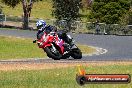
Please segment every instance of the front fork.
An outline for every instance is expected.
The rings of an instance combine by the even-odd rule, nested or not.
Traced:
[[[52,48],[52,52],[56,53],[57,50],[56,49],[54,45],[52,44],[51,43]]]

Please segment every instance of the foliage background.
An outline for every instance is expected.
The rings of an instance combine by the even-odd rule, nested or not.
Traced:
[[[124,19],[124,15],[127,16],[129,16],[129,14],[126,14],[129,12],[130,8],[130,6],[131,0],[94,0],[94,1],[91,7],[91,12],[89,17],[92,19],[96,19],[97,21],[97,18],[100,22],[104,22],[108,24],[113,24],[120,23],[121,20]]]

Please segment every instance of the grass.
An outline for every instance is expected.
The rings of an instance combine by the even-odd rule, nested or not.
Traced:
[[[126,84],[92,84],[87,84],[81,87],[77,84],[75,78],[77,71],[76,67],[72,67],[68,68],[64,68],[41,70],[29,70],[11,71],[0,71],[0,88],[130,88],[132,87],[132,83]],[[84,68],[86,68],[86,72],[90,74],[96,74],[94,73],[103,74],[130,74],[132,77],[132,65],[108,65],[104,66],[89,66]]]
[[[32,39],[28,39],[20,38],[10,37],[0,36],[0,57],[1,61],[3,59],[22,59],[26,58],[24,59],[31,58],[42,58],[46,57],[46,55],[42,49],[38,48],[38,46],[37,45],[32,43]],[[95,52],[95,49],[92,48],[85,45],[78,45],[80,49],[81,49],[83,53],[88,54]]]
[[[53,7],[52,9],[53,4],[52,6],[52,0],[44,0],[42,1],[36,2],[33,4],[33,8],[31,14],[31,18],[35,18],[50,19],[54,19],[53,15],[52,17],[52,13]],[[0,2],[0,6],[4,7],[2,9],[4,14],[7,15],[17,16],[22,17],[23,11],[21,3],[19,4],[14,8],[12,8]],[[79,12],[81,15],[82,20],[87,21],[87,15],[89,14],[89,10],[85,9],[84,11],[80,10]]]
[[[41,1],[34,3],[31,15],[31,17],[36,18],[51,19],[53,18],[51,14],[52,14],[52,4],[51,0],[45,0]],[[20,4],[19,4],[14,8],[12,8],[3,4],[4,3],[0,3],[3,8],[3,13],[7,15],[20,16],[21,17],[23,13],[22,5]]]
[[[0,45],[0,59],[14,59],[29,58],[39,58],[46,57],[46,55],[43,51],[43,50],[38,48],[37,45],[32,43],[32,40],[28,39],[24,39],[12,37],[8,37],[0,36],[0,42],[1,40]]]

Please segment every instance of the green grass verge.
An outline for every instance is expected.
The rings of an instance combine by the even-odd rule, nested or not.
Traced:
[[[42,58],[46,57],[46,55],[42,49],[38,48],[37,44],[33,44],[32,41],[32,39],[28,39],[20,38],[10,37],[0,36],[0,57],[1,61],[3,59],[22,59],[26,58],[24,59],[31,58]],[[88,54],[95,52],[95,49],[92,48],[85,45],[78,45],[80,49],[81,49],[83,53]]]
[[[78,70],[74,67],[70,67],[72,68],[51,69],[47,70],[28,71],[30,70],[13,71],[0,71],[0,88],[130,88],[132,87],[132,83],[126,84],[87,84],[82,87],[79,86],[76,82],[75,78],[77,71]],[[120,74],[129,73],[132,77],[132,65],[108,65],[106,66],[90,66],[86,68],[87,73],[96,74],[94,73],[105,74]]]
[[[38,48],[37,45],[32,43],[32,40],[28,39],[17,38],[13,37],[8,37],[0,36],[0,59],[14,59],[29,58],[39,58],[46,57],[46,55],[43,51],[43,50]]]
[[[38,18],[49,19],[53,18],[51,14],[52,14],[52,4],[51,0],[45,0],[41,1],[34,3],[31,15],[31,17]],[[3,8],[3,13],[7,15],[20,16],[22,16],[23,12],[22,5],[20,4],[18,5],[14,8],[12,8],[3,4],[4,3],[0,3]]]

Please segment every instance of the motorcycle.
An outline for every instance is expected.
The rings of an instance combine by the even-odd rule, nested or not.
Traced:
[[[81,59],[82,57],[82,53],[80,49],[79,49],[73,42],[72,45],[70,45],[63,40],[64,39],[59,38],[58,34],[55,32],[51,32],[47,34],[48,33],[44,32],[42,34],[41,32],[41,37],[39,38],[36,39],[38,40],[34,40],[33,43],[37,43],[39,48],[42,48],[46,53],[48,57],[53,59],[55,60],[66,59],[70,57],[70,56],[74,58],[75,59]],[[72,43],[73,41],[73,40],[70,36],[69,34],[68,37],[68,38],[72,40]]]

